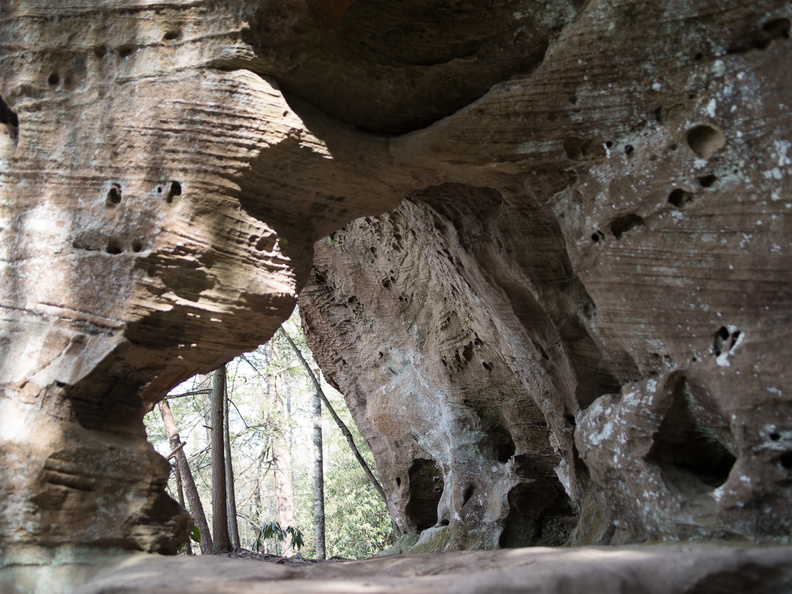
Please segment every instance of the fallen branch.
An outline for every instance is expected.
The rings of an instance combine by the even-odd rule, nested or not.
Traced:
[[[183,440],[166,458],[166,460],[169,460],[175,457],[178,452],[184,448],[187,442]]]

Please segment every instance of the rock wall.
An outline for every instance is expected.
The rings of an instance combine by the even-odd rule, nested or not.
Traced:
[[[431,549],[543,544],[624,542],[690,537],[784,537],[788,535],[792,426],[785,383],[789,338],[790,222],[789,3],[778,0],[638,2],[625,0],[435,0],[392,2],[381,0],[7,0],[0,7],[0,493],[4,588],[30,567],[66,567],[70,551],[119,548],[172,552],[189,528],[190,518],[163,494],[167,466],[145,442],[141,417],[168,388],[268,339],[309,281],[302,303],[313,346],[327,375],[344,390],[376,457],[397,523]]]
[[[30,568],[92,562],[86,547],[174,552],[189,531],[192,519],[163,492],[170,466],[146,443],[142,416],[170,387],[198,372],[207,372],[237,354],[266,341],[290,313],[311,266],[311,246],[318,238],[358,217],[394,208],[403,194],[396,175],[388,182],[381,174],[389,159],[385,139],[363,134],[306,106],[298,116],[269,72],[279,67],[247,42],[258,2],[90,0],[9,0],[0,5],[0,273],[0,542],[3,592],[37,577],[16,577]]]
[[[568,15],[534,68],[493,86],[483,97],[428,128],[390,140],[395,166],[415,172],[415,190],[391,213],[358,220],[317,243],[313,276],[300,301],[309,341],[325,374],[340,388],[372,449],[397,522],[417,551],[547,544],[618,544],[675,539],[789,540],[792,478],[792,410],[786,382],[789,369],[792,263],[789,31],[792,8],[787,2],[616,2],[593,0],[582,5],[536,4],[502,18],[522,22],[524,35],[550,15]]]

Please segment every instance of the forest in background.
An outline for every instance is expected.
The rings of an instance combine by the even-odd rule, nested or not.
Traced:
[[[316,387],[305,365],[309,366],[324,394],[350,433],[368,466],[376,472],[370,452],[357,430],[340,393],[324,382],[305,342],[297,310],[270,342],[226,364],[227,426],[239,541],[239,547],[256,552],[316,558],[313,403]],[[324,405],[321,416],[324,487],[326,557],[367,558],[394,543],[395,535],[384,502],[351,451],[347,440]],[[182,448],[209,526],[213,524],[212,507],[211,397],[215,374],[196,376],[172,390],[166,398],[182,443]],[[159,404],[144,418],[149,440],[175,466],[178,456],[165,428]],[[167,489],[174,499],[179,500],[177,474],[173,468]],[[231,509],[230,494],[226,494],[226,510]],[[197,542],[192,542],[192,552],[201,552]],[[195,515],[188,500],[183,504]],[[304,365],[293,345],[305,359]]]

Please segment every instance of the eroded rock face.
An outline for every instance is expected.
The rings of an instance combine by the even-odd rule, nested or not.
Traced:
[[[611,544],[670,539],[788,539],[792,443],[792,412],[786,381],[790,332],[790,218],[789,5],[782,2],[681,2],[640,5],[591,1],[551,41],[542,63],[532,73],[495,86],[482,99],[427,129],[390,141],[395,165],[416,171],[416,188],[392,214],[358,220],[316,244],[315,272],[300,301],[310,343],[324,371],[342,390],[375,455],[393,512],[402,530],[421,534],[416,550],[560,543]]]
[[[373,448],[397,524],[422,536],[417,550],[562,543],[619,543],[663,538],[788,536],[792,425],[786,385],[790,312],[789,6],[787,2],[691,1],[640,4],[599,0],[386,2],[378,0],[206,0],[167,2],[10,0],[0,6],[0,469],[0,541],[7,563],[47,563],[62,544],[171,552],[189,528],[189,518],[162,494],[167,468],[144,441],[141,416],[170,387],[270,338],[310,275],[312,244],[321,237],[303,307],[313,346],[326,374],[345,391],[358,423]]]
[[[172,385],[267,340],[294,306],[297,291],[309,274],[312,242],[358,216],[394,208],[402,194],[397,177],[385,182],[387,148],[384,139],[365,136],[306,107],[302,118],[290,107],[273,79],[261,76],[265,65],[242,39],[258,3],[231,2],[147,3],[13,0],[0,6],[0,296],[0,497],[0,547],[9,566],[41,563],[41,552],[61,545],[128,548],[173,553],[189,531],[191,518],[163,493],[169,467],[146,442],[141,417]]]

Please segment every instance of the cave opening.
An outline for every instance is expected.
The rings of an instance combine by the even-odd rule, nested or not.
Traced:
[[[736,460],[734,443],[728,423],[720,411],[702,390],[692,387],[687,378],[681,377],[672,388],[672,402],[656,433],[647,460],[657,464],[667,485],[686,495],[712,491],[725,483]]]
[[[405,510],[410,525],[414,526],[420,531],[433,527],[438,523],[438,514],[437,509],[444,490],[444,483],[442,471],[434,460],[419,458],[414,461],[409,470],[409,498]]]
[[[501,463],[506,463],[515,455],[516,447],[513,437],[508,429],[498,422],[489,421],[485,419],[483,425],[484,436],[479,442],[479,447],[485,457],[489,459],[494,459]]]
[[[566,542],[578,519],[571,501],[558,481],[553,477],[544,477],[532,482],[519,483],[510,489],[507,496],[509,509],[499,541],[500,548],[516,548],[530,546],[561,546]]]

